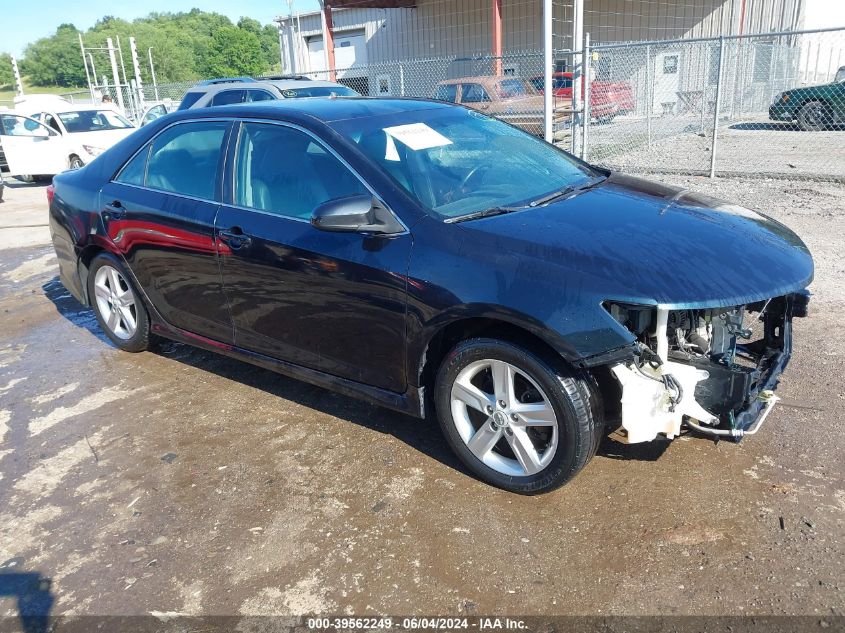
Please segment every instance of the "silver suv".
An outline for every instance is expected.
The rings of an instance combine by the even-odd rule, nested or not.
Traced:
[[[334,96],[361,96],[358,92],[335,82],[311,80],[307,77],[295,75],[274,77],[258,80],[247,77],[213,79],[202,82],[189,90],[183,98],[179,106],[179,110],[292,98]]]

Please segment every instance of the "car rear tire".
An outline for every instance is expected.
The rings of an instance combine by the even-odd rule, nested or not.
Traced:
[[[91,263],[87,280],[89,301],[94,310],[100,327],[114,344],[122,350],[130,352],[139,352],[148,350],[151,346],[151,338],[149,317],[140,295],[135,288],[121,261],[116,257],[107,253],[101,253]]]
[[[69,159],[69,170],[76,170],[81,168],[85,165],[81,158],[76,155],[72,155]]]
[[[439,423],[450,446],[469,470],[486,482],[506,490],[522,494],[536,494],[550,491],[566,483],[584,467],[596,452],[603,428],[602,409],[598,404],[595,383],[586,375],[565,366],[563,362],[551,364],[533,353],[514,344],[494,339],[477,338],[464,341],[449,352],[438,371],[435,386],[435,404]]]
[[[819,101],[811,101],[804,104],[800,109],[797,116],[798,123],[802,130],[807,131],[821,131],[833,124],[833,114],[828,105]]]

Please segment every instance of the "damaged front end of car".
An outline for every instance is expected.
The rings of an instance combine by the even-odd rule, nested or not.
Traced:
[[[636,337],[634,358],[609,367],[621,387],[621,427],[615,437],[627,443],[647,442],[661,435],[671,439],[678,436],[684,424],[704,434],[738,439],[757,432],[777,401],[774,390],[790,359],[792,348],[792,319],[807,316],[809,292],[803,291],[743,305],[727,307],[683,309],[606,302],[603,307]]]

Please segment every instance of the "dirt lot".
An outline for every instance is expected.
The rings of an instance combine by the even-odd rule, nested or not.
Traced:
[[[808,133],[791,124],[771,121],[758,117],[720,123],[717,147],[717,173],[727,175],[750,173],[802,178],[844,179],[845,175],[845,126],[817,133]],[[693,117],[655,117],[652,121],[652,145],[648,146],[647,122],[643,119],[619,118],[610,124],[590,126],[589,134],[589,160],[617,169],[645,172],[677,172],[680,166],[692,173],[709,174],[712,150],[712,121]]]
[[[495,490],[469,477],[450,454],[436,427],[183,345],[165,344],[158,353],[120,353],[99,333],[92,313],[75,302],[60,285],[47,231],[44,188],[12,186],[0,210],[0,574],[37,574],[49,580],[53,614],[249,614],[318,612],[368,614],[844,614],[845,608],[845,468],[841,410],[845,402],[845,342],[841,322],[845,303],[845,192],[840,185],[751,180],[671,179],[768,212],[795,229],[814,251],[818,267],[811,318],[796,322],[796,354],[779,392],[783,398],[761,433],[739,445],[694,437],[629,447],[605,441],[597,457],[573,483],[550,495],[526,498]],[[0,616],[17,613],[14,596],[0,596]]]

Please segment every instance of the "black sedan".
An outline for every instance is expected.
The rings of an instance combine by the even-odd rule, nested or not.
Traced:
[[[361,98],[296,100],[177,113],[150,123],[82,169],[57,176],[49,193],[51,229],[63,283],[79,300],[93,307],[104,331],[121,350],[141,352],[163,337],[202,347],[418,417],[434,411],[448,441],[469,470],[490,483],[520,493],[543,492],[563,484],[584,467],[596,451],[608,421],[614,421],[624,442],[676,437],[684,428],[735,439],[756,432],[778,398],[772,393],[792,351],[792,317],[805,315],[814,265],[805,244],[785,226],[747,209],[684,191],[597,169],[504,123],[466,109],[437,102]]]

